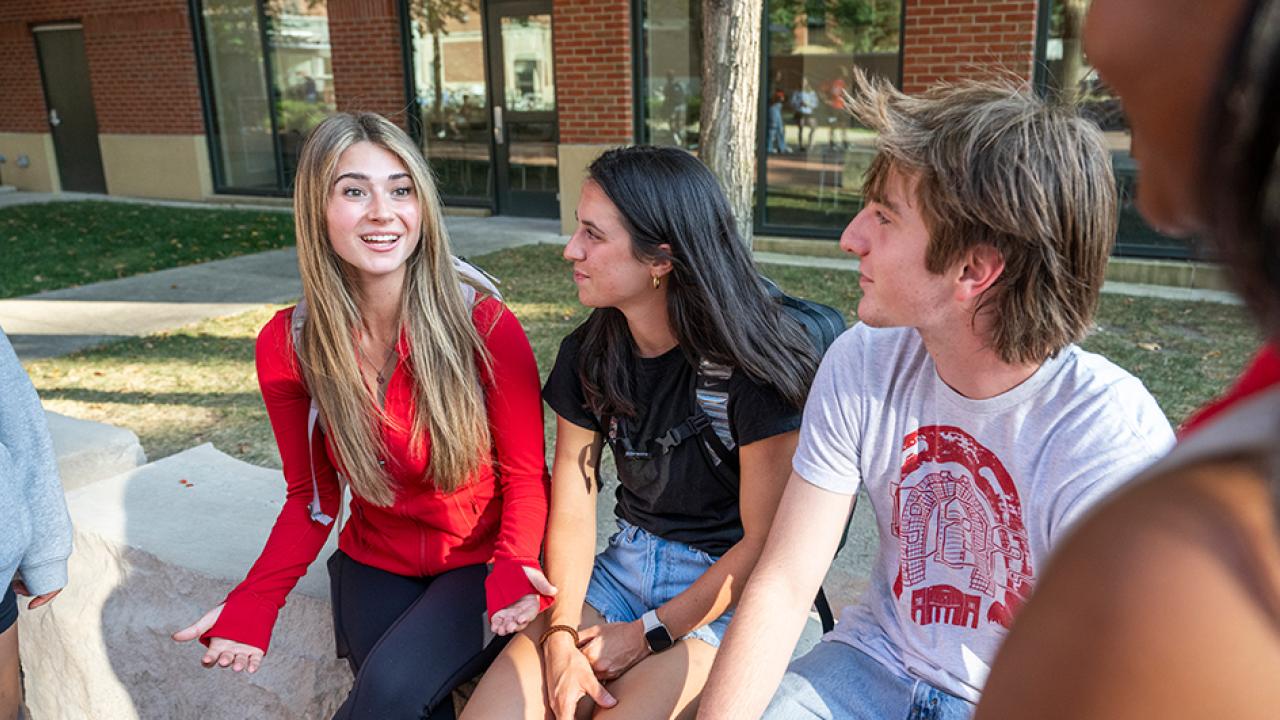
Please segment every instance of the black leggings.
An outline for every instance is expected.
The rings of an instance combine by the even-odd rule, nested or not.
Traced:
[[[486,669],[503,647],[508,638],[489,638],[484,584],[488,569],[484,565],[465,566],[433,577],[418,578],[401,576],[358,563],[339,550],[328,561],[338,656],[348,658],[356,678],[353,687],[334,720],[361,718],[451,720],[455,717],[451,695],[453,689]]]

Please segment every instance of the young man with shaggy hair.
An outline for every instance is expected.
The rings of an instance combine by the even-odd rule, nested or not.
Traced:
[[[1091,325],[1117,225],[1117,201],[1109,154],[1096,126],[1021,89],[991,84],[950,85],[913,98],[859,76],[850,109],[880,136],[864,188],[867,204],[842,233],[841,247],[860,258],[858,323],[827,351],[809,397],[791,476],[757,567],[750,578],[704,694],[700,719],[772,718],[964,718],[971,714],[998,646],[1043,569],[1051,549],[1088,509],[1172,445],[1174,434],[1143,383],[1112,363],[1075,345]],[[880,545],[869,588],[813,650],[786,666],[860,488],[864,486],[877,523]]]

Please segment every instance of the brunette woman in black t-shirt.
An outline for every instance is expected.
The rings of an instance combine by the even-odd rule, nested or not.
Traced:
[[[803,330],[779,311],[761,283],[715,177],[693,156],[679,149],[642,146],[608,151],[592,164],[577,208],[578,228],[565,248],[582,304],[596,309],[565,341],[543,392],[558,421],[545,567],[559,594],[553,607],[510,643],[486,675],[468,704],[464,718],[568,718],[594,710],[597,717],[692,717],[732,607],[756,561],[790,469],[804,399],[818,360]],[[740,472],[725,471],[735,463],[717,452],[696,419],[703,410],[695,398],[701,361],[732,369],[721,386],[730,433],[724,446],[733,446]],[[620,470],[616,514],[620,530],[594,562],[599,458],[608,441]]]

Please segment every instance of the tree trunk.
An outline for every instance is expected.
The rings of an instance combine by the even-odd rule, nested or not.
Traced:
[[[432,32],[433,66],[433,103],[434,107],[433,120],[440,123],[442,129],[446,124],[443,109],[443,80],[441,30],[436,29]]]
[[[701,158],[721,181],[743,240],[750,248],[752,233],[752,215],[755,181],[763,0],[703,0],[703,38],[702,99],[698,148]]]
[[[1085,75],[1086,69],[1082,40],[1082,35],[1084,20],[1089,4],[1086,0],[1067,0],[1064,4],[1062,36],[1063,50],[1062,76],[1063,80],[1062,96],[1065,101],[1072,104],[1080,101],[1081,83]]]

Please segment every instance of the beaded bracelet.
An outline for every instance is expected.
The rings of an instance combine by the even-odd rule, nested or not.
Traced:
[[[538,643],[539,648],[543,647],[550,636],[558,632],[568,632],[573,638],[575,648],[580,642],[579,636],[576,629],[568,625],[553,625],[543,632]]]

